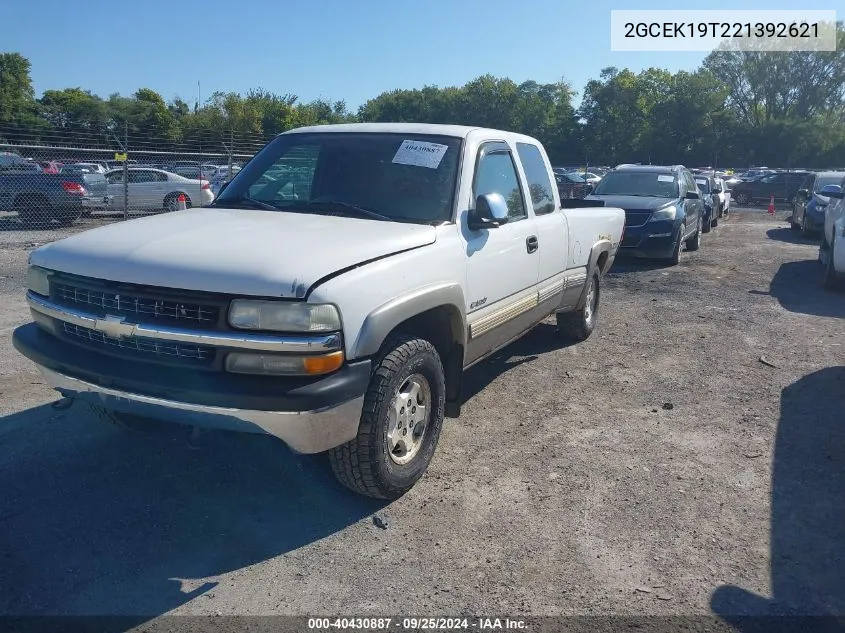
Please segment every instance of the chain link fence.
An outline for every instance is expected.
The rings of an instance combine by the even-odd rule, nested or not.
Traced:
[[[142,134],[126,123],[96,130],[67,124],[66,129],[35,131],[0,125],[0,231],[39,231],[38,241],[47,241],[76,230],[145,215],[170,212],[183,208],[202,207],[211,203],[222,186],[269,140],[259,135],[225,129],[213,132],[180,133],[178,137]]]

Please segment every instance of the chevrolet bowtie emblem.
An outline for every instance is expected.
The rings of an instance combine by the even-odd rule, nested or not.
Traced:
[[[120,316],[106,315],[105,319],[97,319],[94,325],[94,329],[102,333],[111,338],[119,338],[133,336],[135,332],[136,326],[125,322],[125,318]]]

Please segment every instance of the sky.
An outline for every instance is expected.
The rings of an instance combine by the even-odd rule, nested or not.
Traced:
[[[46,89],[81,87],[105,98],[116,92],[127,96],[143,86],[157,91],[168,101],[179,97],[192,105],[199,98],[204,102],[215,90],[241,92],[260,87],[279,94],[291,94],[306,102],[314,99],[345,100],[351,111],[381,92],[399,88],[461,85],[482,74],[548,83],[564,79],[578,92],[605,67],[614,66],[638,71],[653,66],[675,71],[697,69],[706,54],[698,52],[611,52],[610,47],[610,9],[678,9],[678,3],[666,0],[628,2],[600,0],[363,0],[358,2],[291,0],[127,0],[40,1],[36,2],[4,1],[0,29],[0,52],[19,52],[30,60],[36,97]],[[747,0],[743,2],[711,0],[706,6],[712,9],[795,9],[795,0]],[[803,9],[833,9],[836,3],[828,2]]]

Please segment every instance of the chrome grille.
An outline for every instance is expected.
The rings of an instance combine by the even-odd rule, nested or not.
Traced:
[[[131,353],[161,357],[174,357],[201,362],[210,361],[213,357],[214,349],[210,347],[149,339],[139,337],[111,338],[98,331],[64,322],[63,326],[65,334],[72,338],[92,346],[109,346],[116,350],[121,350]]]
[[[210,327],[217,323],[220,309],[216,306],[196,303],[141,297],[133,294],[119,293],[107,290],[100,290],[54,281],[51,286],[51,293],[57,302],[70,307],[96,307],[101,315],[106,313],[133,317],[139,321],[165,321],[189,323],[195,326],[199,324]]]

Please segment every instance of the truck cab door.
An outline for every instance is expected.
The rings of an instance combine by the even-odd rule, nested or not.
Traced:
[[[503,142],[488,142],[480,145],[474,166],[470,204],[474,207],[479,195],[497,193],[507,202],[508,212],[507,222],[497,227],[470,229],[467,212],[462,213],[460,219],[461,236],[466,250],[466,311],[469,331],[465,365],[478,360],[531,327],[539,272],[539,252],[535,219],[526,207],[524,195],[510,146]]]
[[[517,153],[524,177],[524,187],[526,194],[526,204],[533,210],[539,249],[538,278],[542,301],[548,296],[548,301],[559,300],[560,296],[550,294],[560,286],[559,293],[563,292],[563,274],[568,265],[569,235],[567,220],[562,210],[559,209],[553,191],[554,183],[550,164],[537,145],[528,143],[516,142]]]

